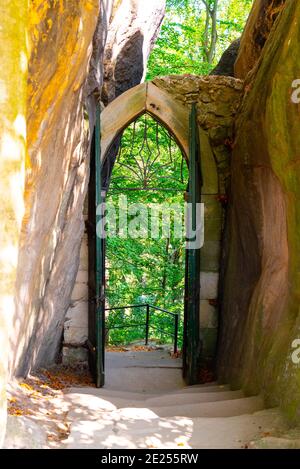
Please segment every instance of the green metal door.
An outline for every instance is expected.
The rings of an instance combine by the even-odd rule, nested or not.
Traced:
[[[101,157],[100,110],[97,106],[96,121],[91,150],[91,162],[90,177],[89,196],[88,219],[87,225],[89,253],[89,328],[88,346],[89,354],[89,365],[96,387],[103,387],[105,380],[104,370],[105,332],[105,294],[104,290],[105,284],[105,240],[101,233],[102,227],[100,206],[104,202],[102,193],[101,170]]]
[[[188,226],[192,229],[187,231],[186,268],[185,282],[184,329],[183,364],[183,375],[187,384],[191,385],[199,382],[199,374],[201,347],[200,334],[200,249],[196,241],[200,227],[199,222],[199,205],[201,202],[201,190],[202,182],[199,138],[197,120],[197,113],[196,104],[193,104],[190,115],[190,141],[188,201],[189,206],[188,215]],[[189,231],[192,238],[189,237]]]

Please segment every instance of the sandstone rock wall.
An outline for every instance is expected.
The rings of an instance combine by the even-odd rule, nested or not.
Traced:
[[[116,8],[109,28],[105,49],[104,62],[104,82],[102,92],[102,99],[105,105],[127,90],[142,82],[145,78],[148,58],[160,29],[161,24],[164,17],[165,7],[165,1],[159,0],[151,0],[151,2],[132,0],[123,0],[120,4],[119,8]]]
[[[161,0],[145,4],[142,0],[121,1],[101,0],[52,1],[30,0],[29,7],[28,35],[31,49],[29,64],[27,112],[26,116],[27,128],[28,163],[26,170],[25,209],[20,244],[16,302],[17,308],[10,337],[11,372],[24,375],[34,366],[46,365],[53,362],[60,354],[65,318],[79,265],[81,241],[84,231],[83,207],[88,185],[90,132],[95,118],[95,104],[100,95],[103,78],[103,57],[109,25],[112,24],[110,46],[114,49],[115,71],[112,80],[119,87],[121,71],[117,74],[120,53],[124,59],[127,49],[120,42],[115,49],[112,31],[122,30],[122,41],[133,43],[137,31],[143,38],[143,46],[140,55],[131,55],[132,67],[127,70],[123,63],[122,70],[127,73],[128,83],[124,83],[120,92],[133,81],[142,79],[148,54],[163,17],[165,1]],[[119,13],[128,8],[128,21]],[[135,74],[140,67],[141,73]]]
[[[293,87],[294,80],[299,79],[300,2],[286,1],[284,8],[274,24],[257,65],[256,72],[247,80],[244,100],[238,115],[232,163],[232,178],[224,271],[225,278],[222,317],[222,330],[219,354],[219,371],[221,379],[238,387],[243,386],[247,393],[263,392],[269,405],[281,404],[292,422],[299,422],[300,408],[299,388],[300,378],[299,364],[292,362],[292,342],[300,337],[299,293],[300,289],[299,228],[300,213],[299,196],[300,179],[299,158],[300,135],[299,130],[299,91]]]
[[[257,62],[271,30],[278,16],[284,7],[287,0],[255,0],[245,28],[242,36],[237,59],[234,68],[234,76],[238,78],[245,79],[247,75],[253,68]]]
[[[173,76],[161,78],[157,78],[152,82],[156,85],[169,92],[175,99],[188,106],[193,102],[197,102],[198,118],[199,126],[207,132],[217,168],[218,174],[218,194],[226,194],[227,181],[230,175],[230,164],[231,146],[233,135],[233,123],[242,97],[243,85],[242,81],[231,77],[211,76],[199,76],[185,75],[183,76]],[[209,170],[206,177],[210,177]]]
[[[88,178],[88,128],[84,119],[84,86],[89,69],[89,62],[92,51],[92,42],[99,11],[98,0],[82,0],[66,2],[31,1],[28,31],[31,50],[28,81],[27,126],[28,163],[26,170],[25,204],[26,208],[21,234],[17,283],[17,311],[11,336],[12,363],[10,368],[19,374],[27,372],[31,366],[53,362],[59,350],[59,342],[62,335],[64,315],[67,308],[78,266],[79,248],[83,230],[82,209]]]
[[[26,122],[25,118],[26,106],[26,92],[27,58],[28,53],[26,41],[27,10],[26,3],[15,0],[6,0],[1,2],[0,11],[1,18],[0,41],[0,60],[1,68],[0,91],[0,226],[0,363],[0,448],[2,445],[6,423],[6,397],[5,392],[8,363],[8,331],[14,312],[15,280],[16,276],[18,253],[18,246],[21,222],[24,211],[23,195],[24,183],[24,169],[26,153]]]

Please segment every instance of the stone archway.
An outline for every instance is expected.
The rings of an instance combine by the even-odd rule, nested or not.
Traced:
[[[105,159],[107,153],[117,136],[136,118],[144,113],[148,113],[163,124],[173,135],[186,158],[189,153],[189,129],[188,125],[189,119],[189,114],[187,109],[178,103],[167,93],[151,83],[147,82],[139,85],[122,94],[106,107],[101,114],[101,158]]]
[[[220,262],[220,253],[221,235],[223,220],[223,211],[219,200],[221,175],[208,133],[200,124],[198,119],[198,129],[200,142],[202,174],[204,183],[203,190],[203,201],[205,205],[206,242],[201,251],[202,266],[200,278],[201,286],[200,312],[202,337],[206,358],[213,359],[217,338],[217,303]],[[125,128],[138,117],[145,113],[149,114],[169,130],[173,135],[178,145],[187,159],[189,154],[189,118],[191,106],[191,102],[182,103],[169,92],[161,88],[151,81],[137,86],[129,90],[117,98],[104,109],[101,114],[101,160],[103,164],[110,155],[110,150],[117,139]]]
[[[224,141],[231,136],[231,129],[235,107],[227,105],[227,100],[232,103],[233,96],[238,103],[239,88],[234,82],[228,92],[228,81],[223,78],[211,81],[200,77],[187,76],[181,77],[176,76],[156,79],[152,82],[141,84],[124,93],[108,105],[101,113],[101,156],[105,160],[114,141],[131,122],[144,113],[148,113],[170,130],[186,158],[189,152],[189,114],[192,102],[198,102],[198,126],[201,150],[201,161],[204,184],[202,191],[202,200],[205,205],[205,243],[201,251],[201,275],[199,280],[201,284],[200,312],[202,337],[204,345],[204,354],[209,358],[213,358],[217,341],[218,313],[217,305],[221,247],[221,240],[224,214],[221,197],[223,193],[223,175],[228,173],[229,153]],[[65,342],[68,352],[76,347],[76,359],[81,350],[79,346],[87,337],[88,295],[86,275],[88,260],[88,253],[87,237],[83,241],[79,271],[74,291],[75,308],[71,307],[68,312],[65,328]],[[78,301],[79,296],[84,299]]]
[[[152,82],[148,82],[136,86],[121,95],[108,105],[101,113],[101,156],[102,162],[106,157],[108,152],[118,135],[135,119],[140,115],[148,113],[163,124],[173,135],[187,160],[189,152],[189,113],[191,104],[188,102],[184,104],[176,99],[169,93]],[[220,192],[220,169],[208,134],[203,127],[198,124],[201,153],[203,179],[204,183],[203,192],[207,195],[218,195]]]

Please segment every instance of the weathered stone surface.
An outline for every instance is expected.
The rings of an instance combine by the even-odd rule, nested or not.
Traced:
[[[201,300],[200,303],[200,312],[201,310],[200,319],[200,327],[203,328],[216,328],[218,325],[217,310],[216,306],[209,304],[211,303],[207,300]]]
[[[79,250],[83,228],[82,210],[88,178],[88,140],[87,127],[84,123],[84,106],[83,93],[92,49],[91,44],[97,21],[99,4],[97,0],[82,0],[68,3],[38,1],[30,4],[29,38],[31,47],[27,109],[27,134],[28,156],[26,182],[26,212],[23,221],[17,281],[17,311],[12,339],[14,344],[11,367],[19,374],[27,372],[32,365],[52,363],[58,351],[63,329],[63,320],[69,301],[78,266]]]
[[[14,0],[2,0],[0,7],[1,24],[0,33],[0,65],[1,69],[0,90],[0,241],[0,378],[0,448],[4,439],[6,420],[6,385],[8,353],[8,332],[14,312],[15,279],[17,267],[18,249],[21,222],[24,211],[23,191],[24,187],[24,166],[26,154],[26,123],[25,119],[26,101],[27,56],[28,56],[26,37],[27,15],[27,3]]]
[[[214,75],[229,76],[234,77],[235,75],[234,70],[234,66],[238,55],[240,44],[240,38],[232,42],[232,43],[228,48],[222,55],[221,59],[217,65],[210,73],[210,75]]]
[[[79,283],[87,283],[88,279],[88,272],[87,270],[83,270],[79,269],[76,278],[76,282]]]
[[[73,366],[77,365],[82,362],[87,362],[88,360],[88,350],[82,347],[68,347],[64,346],[62,350],[62,361],[63,365],[69,365]]]
[[[202,342],[202,355],[205,359],[206,360],[214,360],[215,358],[217,342],[218,334],[218,329],[209,327],[209,328],[205,327],[203,328],[202,328],[200,333]]]
[[[31,367],[53,362],[57,357],[61,343],[65,316],[69,306],[71,294],[79,264],[80,246],[84,229],[83,208],[89,176],[89,124],[93,126],[96,97],[100,95],[103,77],[103,56],[110,20],[121,19],[119,10],[126,4],[129,12],[128,18],[122,18],[122,38],[132,42],[137,31],[144,37],[142,58],[134,57],[139,67],[143,67],[162,18],[164,2],[152,2],[146,5],[141,0],[130,4],[126,0],[122,2],[86,0],[63,2],[38,1],[30,2],[30,15],[28,25],[28,34],[31,50],[29,65],[28,99],[26,120],[28,153],[26,183],[26,210],[22,228],[17,279],[17,312],[14,318],[14,329],[11,339],[11,371],[20,374],[26,374]],[[113,60],[118,61],[119,48],[115,48]],[[130,77],[134,70],[126,70],[130,85]],[[87,108],[89,115],[89,123],[85,112]],[[152,24],[154,16],[157,22]]]
[[[200,278],[200,286],[201,284],[200,297],[202,299],[216,299],[218,295],[218,288],[219,274],[215,272],[205,272],[201,271]]]
[[[87,287],[87,283],[83,282],[77,282],[77,280],[72,293],[71,300],[72,302],[81,301],[87,301],[88,297]]]
[[[209,142],[216,164],[218,175],[218,188],[217,193],[221,194],[226,192],[227,187],[230,174],[230,144],[232,140],[234,119],[239,107],[243,89],[243,85],[242,81],[231,77],[217,76],[197,76],[191,75],[159,77],[153,80],[153,84],[166,91],[178,101],[188,107],[194,102],[197,102],[198,118],[198,123],[202,130],[208,132]],[[213,174],[211,167],[207,174]],[[205,139],[202,138],[205,147]]]
[[[32,420],[26,417],[16,416],[8,416],[7,426],[7,430],[4,443],[4,448],[9,449],[43,449],[47,447],[47,438],[45,430],[39,425]]]
[[[296,439],[280,437],[271,436],[267,436],[257,440],[250,443],[249,448],[252,449],[300,449],[300,439],[298,438]]]
[[[113,12],[110,18],[108,28],[108,36],[104,41],[103,32],[103,25],[98,19],[98,24],[94,38],[93,50],[87,86],[87,94],[97,89],[99,94],[101,87],[101,77],[104,70],[104,84],[102,98],[106,104],[114,98],[135,85],[140,83],[145,74],[147,60],[160,26],[164,13],[165,1],[157,0],[146,5],[140,1],[133,3],[125,0],[121,2],[113,2]],[[79,344],[87,334],[87,324],[83,326],[82,321],[87,322],[87,307],[86,298],[88,294],[88,287],[76,279],[75,287],[71,298],[78,300],[79,295],[84,294],[82,305],[76,304],[76,309],[80,309],[83,315],[77,324],[76,317],[65,323],[64,342],[72,344]],[[84,237],[81,248],[79,270],[86,271],[88,267],[88,256],[86,240]],[[92,96],[88,100],[88,106],[91,111],[95,108]],[[105,48],[105,59],[102,65],[101,58]],[[104,20],[107,25],[107,21],[104,8]],[[94,123],[91,117],[89,122]]]
[[[214,76],[176,75],[155,78],[152,83],[168,92],[177,100],[185,104],[198,103],[198,119],[203,128],[208,129],[217,125],[223,127],[229,117],[229,123],[232,124],[232,117],[236,115],[243,87],[242,81],[231,77]]]
[[[207,194],[211,194],[215,195],[218,194],[219,188],[219,184],[217,170],[215,163],[214,155],[212,149],[210,138],[207,132],[200,128],[199,135],[199,139],[202,157],[201,158],[201,165],[203,176],[204,174],[203,180],[202,193]],[[227,136],[225,130],[224,135],[223,142],[225,141]]]
[[[243,385],[249,393],[263,390],[269,404],[280,403],[291,420],[299,422],[300,408],[299,384],[300,380],[299,365],[293,363],[291,357],[293,340],[300,337],[299,297],[300,285],[299,221],[300,217],[299,194],[300,181],[299,160],[300,135],[299,130],[299,104],[292,101],[292,83],[299,75],[299,28],[300,2],[288,1],[266,43],[256,73],[248,83],[247,91],[236,126],[236,139],[233,152],[231,193],[229,218],[227,222],[225,276],[222,315],[222,329],[219,356],[219,372],[222,379],[237,386]]]
[[[65,321],[64,340],[67,343],[74,343],[76,344],[84,342],[87,340],[88,326],[88,301],[78,301],[73,304],[68,310]],[[74,334],[77,336],[82,336],[86,338],[81,339],[71,340],[71,338]],[[75,330],[78,329],[78,332]]]
[[[246,26],[242,36],[238,56],[234,68],[234,76],[238,78],[244,79],[253,68],[257,62],[260,56],[269,34],[278,16],[281,12],[285,5],[286,0],[255,0]]]
[[[165,0],[152,0],[152,2],[124,0],[120,3],[120,7],[115,9],[109,29],[105,50],[104,65],[105,73],[102,94],[102,99],[106,105],[121,94],[129,89],[142,82],[145,77],[148,58],[157,36],[165,13]]]

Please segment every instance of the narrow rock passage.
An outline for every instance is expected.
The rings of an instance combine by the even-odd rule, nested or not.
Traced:
[[[277,409],[264,410],[262,399],[258,396],[245,397],[241,391],[232,391],[226,386],[215,383],[186,387],[181,377],[181,359],[171,358],[167,350],[157,350],[149,352],[107,352],[106,357],[106,386],[101,389],[94,388],[91,384],[85,370],[77,370],[75,375],[58,368],[52,370],[11,387],[11,412],[6,447],[79,448],[198,448],[247,448],[260,439],[279,435],[286,427]],[[24,433],[24,428],[30,429]]]

